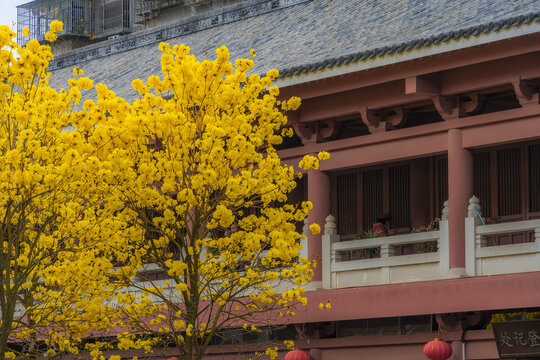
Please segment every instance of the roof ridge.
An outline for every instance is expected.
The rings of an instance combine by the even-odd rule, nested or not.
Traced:
[[[468,37],[472,35],[474,36],[525,24],[535,21],[540,23],[540,11],[538,12],[532,12],[526,15],[516,16],[505,19],[490,22],[486,24],[476,25],[461,29],[445,32],[427,37],[420,38],[388,46],[380,47],[331,58],[309,64],[296,66],[279,70],[280,78],[288,77],[312,71],[315,71],[356,61],[360,61],[386,55],[390,55],[394,53],[401,53],[408,50],[432,45],[451,40],[457,40]]]
[[[113,40],[104,41],[66,52],[57,56],[49,65],[49,72],[62,68],[75,65],[79,63],[134,49],[140,47],[164,41],[181,36],[205,30],[211,28],[275,11],[314,0],[250,0],[242,3],[235,4],[162,25],[149,29],[125,35]]]

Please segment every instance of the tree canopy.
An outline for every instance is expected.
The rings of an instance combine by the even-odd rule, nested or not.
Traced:
[[[103,127],[98,119],[83,126],[79,121],[88,115],[72,109],[81,97],[81,91],[94,86],[87,77],[71,81],[68,89],[57,91],[48,86],[48,65],[52,57],[49,46],[39,44],[36,40],[30,40],[24,48],[12,41],[15,35],[7,26],[0,26],[0,191],[0,235],[2,243],[0,254],[0,359],[22,356],[29,357],[41,356],[45,352],[51,357],[67,352],[78,353],[83,338],[110,329],[117,317],[108,302],[116,291],[109,274],[127,239],[125,223],[116,221],[107,207],[102,206],[107,200],[107,158],[109,145],[100,136]],[[61,23],[54,21],[46,37],[53,40],[62,27]]]
[[[94,88],[93,82],[77,67],[66,91],[49,88],[47,66],[52,57],[49,47],[31,39],[24,48],[13,43],[13,33],[6,27],[0,27],[0,75],[4,81],[0,85],[0,210],[3,245],[0,261],[0,303],[2,314],[0,338],[0,359],[48,350],[49,356],[86,349],[95,358],[100,358],[103,350],[150,349],[174,345],[182,359],[201,359],[210,344],[224,329],[243,328],[256,332],[274,316],[293,316],[292,305],[306,302],[303,285],[310,281],[313,263],[299,254],[306,236],[297,231],[313,206],[310,202],[292,203],[287,198],[303,174],[281,161],[275,146],[293,134],[284,113],[299,108],[299,98],[279,100],[279,89],[271,84],[279,75],[275,69],[262,76],[252,73],[253,59],[238,59],[232,63],[226,47],[217,48],[215,60],[198,61],[187,46],[161,43],[161,74],[131,83],[140,96],[132,103],[118,97],[102,83],[95,86],[95,99],[79,104],[82,92]],[[330,157],[324,151],[316,156],[306,155],[299,165],[303,170],[317,169],[320,160]],[[62,25],[54,21],[47,39],[53,41]],[[310,224],[311,232],[320,232],[318,224]]]

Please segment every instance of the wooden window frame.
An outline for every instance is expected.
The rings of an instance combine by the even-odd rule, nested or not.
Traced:
[[[530,182],[529,147],[532,145],[540,145],[540,140],[509,144],[493,147],[473,150],[473,154],[485,153],[489,153],[490,169],[489,180],[490,178],[490,187],[489,192],[492,200],[490,206],[490,216],[485,218],[487,223],[496,223],[540,218],[540,211],[530,211],[531,207],[530,200]],[[497,155],[499,151],[515,148],[520,148],[520,180],[521,194],[519,194],[521,201],[521,211],[519,214],[505,215],[499,215],[499,201],[498,180],[499,168]]]
[[[331,173],[331,208],[332,214],[336,214],[339,229],[339,224],[338,203],[337,205],[338,195],[337,180],[338,176],[352,174],[356,174],[356,215],[355,230],[353,234],[340,234],[342,240],[349,240],[355,238],[363,231],[370,230],[373,224],[364,224],[363,213],[363,173],[378,170],[383,170],[382,179],[382,213],[388,213],[390,210],[390,197],[389,192],[383,190],[389,188],[389,169],[392,167],[397,167],[405,165],[410,166],[410,161],[400,161],[386,164],[381,164],[337,171]],[[398,233],[410,232],[410,223],[408,228],[404,228],[390,229]],[[409,218],[411,213],[411,200],[409,200]],[[409,197],[410,195],[410,182],[409,184]]]

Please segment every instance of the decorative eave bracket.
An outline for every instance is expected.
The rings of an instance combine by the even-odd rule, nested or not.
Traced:
[[[369,130],[371,134],[385,131],[385,123],[381,115],[373,110],[366,107],[368,106],[360,106],[359,110],[362,120]]]
[[[518,77],[512,80],[512,83],[516,97],[522,107],[533,105],[537,105],[540,103],[539,99],[540,95],[537,88],[536,88],[529,82]]]
[[[385,130],[405,124],[408,115],[408,111],[402,106],[397,106],[388,110],[383,111],[368,109],[367,106],[361,106],[359,110],[362,120],[369,130],[371,134],[385,131]],[[391,114],[387,115],[389,111]]]
[[[388,127],[398,127],[405,124],[408,118],[408,111],[402,106],[398,106],[391,109],[394,113],[390,115],[386,115],[385,118]]]
[[[312,123],[308,123],[292,122],[292,126],[296,134],[301,140],[304,145],[312,143],[316,143],[317,137],[316,124]]]
[[[341,126],[341,122],[330,119],[331,120],[326,120],[321,122],[325,127],[320,128],[320,136],[325,139],[330,139],[336,136],[338,133]]]
[[[477,92],[472,92],[459,96],[455,95],[451,96],[438,95],[433,97],[434,106],[441,117],[445,120],[451,120],[463,117],[478,110],[482,106],[483,97]]]
[[[298,121],[298,117],[293,121],[291,121],[291,125],[293,128],[296,134],[301,140],[304,145],[308,144],[315,143],[322,138],[326,140],[333,138],[337,135],[341,126],[341,122],[331,119],[318,122],[313,122],[305,123]]]

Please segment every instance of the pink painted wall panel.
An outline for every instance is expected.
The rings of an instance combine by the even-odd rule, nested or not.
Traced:
[[[364,360],[368,359],[387,360],[416,360],[425,358],[422,351],[422,345],[410,345],[405,345],[390,346],[378,347],[349,348],[333,349],[326,349],[322,351],[322,360]]]
[[[496,344],[494,340],[483,340],[471,342],[466,344],[466,360],[471,360],[498,359],[499,358]]]
[[[307,294],[309,301],[307,306],[297,308],[293,322],[311,322],[386,317],[445,313],[535,307],[539,306],[540,292],[540,272],[530,272],[517,274],[463,278],[389,285],[369,286],[354,288],[314,291]],[[318,304],[322,302],[326,303],[327,299],[332,299],[332,309],[323,311],[318,308]]]
[[[531,116],[526,118],[492,124],[488,126],[476,126],[463,129],[463,145],[468,148],[479,147],[484,147],[493,145],[525,140],[532,139],[540,137],[540,116]],[[525,112],[527,109],[521,109]]]

